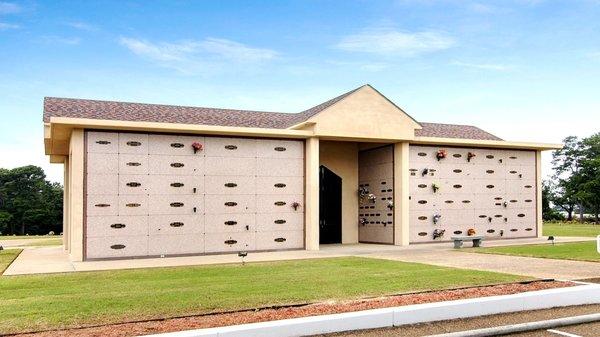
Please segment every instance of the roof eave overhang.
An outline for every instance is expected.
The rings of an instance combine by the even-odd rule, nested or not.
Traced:
[[[366,142],[408,142],[412,144],[458,146],[465,146],[487,148],[504,148],[538,150],[542,151],[560,149],[564,146],[560,144],[504,141],[429,137],[413,137],[409,139],[388,138],[375,138],[345,135],[325,134],[319,133],[311,123],[301,123],[286,129],[235,127],[207,125],[144,122],[89,119],[62,117],[51,117],[50,122],[44,124],[44,145],[46,155],[51,155],[51,162],[62,162],[65,156],[69,155],[69,142],[72,129],[84,129],[173,133],[213,135],[245,136],[251,137],[303,139],[311,137],[318,137],[324,140],[353,141]]]
[[[339,141],[359,142],[372,143],[393,143],[408,142],[412,142],[413,138],[411,137],[402,138],[396,137],[378,137],[359,135],[346,134],[326,133],[320,132],[317,130],[314,136],[322,140]]]
[[[544,151],[561,149],[564,145],[555,143],[544,143],[526,142],[512,141],[490,140],[464,139],[434,137],[416,137],[409,142],[413,144],[434,145],[461,146],[488,148],[505,148],[514,149],[535,150]]]
[[[105,120],[62,117],[51,117],[49,123],[45,123],[44,128],[44,135],[45,151],[46,155],[68,155],[68,144],[72,129],[87,129],[104,130],[127,131],[136,131],[170,133],[189,134],[218,135],[241,136],[271,138],[283,138],[302,139],[314,136],[314,132],[310,130],[299,130],[264,128],[257,128],[203,125],[148,122]]]
[[[291,126],[286,129],[290,130],[314,130],[314,126],[316,125],[316,122],[308,121],[303,121],[305,122],[298,123]]]

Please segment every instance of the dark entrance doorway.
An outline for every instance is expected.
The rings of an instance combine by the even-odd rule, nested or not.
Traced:
[[[319,212],[319,238],[320,244],[341,243],[342,235],[342,178],[324,166],[320,166],[320,183],[319,188],[320,192],[319,199],[320,203]]]

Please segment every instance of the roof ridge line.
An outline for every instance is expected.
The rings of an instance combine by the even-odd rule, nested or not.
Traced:
[[[446,123],[428,122],[421,122],[419,123],[428,124],[444,125],[451,126],[467,126],[479,128],[478,126],[470,124],[462,124],[450,123]]]

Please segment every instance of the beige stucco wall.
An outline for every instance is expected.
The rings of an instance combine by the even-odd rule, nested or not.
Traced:
[[[72,232],[71,210],[72,196],[72,191],[71,187],[72,177],[72,164],[70,152],[65,161],[66,169],[68,176],[68,181],[65,185],[66,191],[66,198],[65,200],[67,212],[66,227],[67,237],[68,243],[67,248],[67,252],[70,254],[72,250],[72,240],[73,240],[71,232]]]
[[[319,250],[319,151],[320,143],[318,138],[314,137],[315,138],[307,138],[305,145],[305,246],[306,250]]]
[[[84,235],[84,223],[83,225],[84,216],[84,133],[82,129],[74,129],[70,141],[69,160],[68,158],[70,176],[69,183],[69,193],[68,204],[69,215],[68,234],[70,243],[69,246],[70,258],[74,261],[83,261],[84,255],[83,237]]]
[[[321,141],[320,146],[320,164],[325,166],[336,174],[342,178],[342,243],[346,244],[358,242],[358,196],[357,192],[358,186],[358,143],[351,142]]]
[[[318,136],[363,139],[414,139],[414,130],[422,128],[413,119],[375,90],[369,86],[364,86],[311,118],[307,122],[316,123],[314,130]]]
[[[62,239],[63,243],[63,248],[66,252],[70,250],[70,245],[69,216],[69,209],[70,201],[69,203],[70,191],[70,184],[69,163],[69,159],[65,158],[63,162],[64,176],[63,199],[63,235]]]
[[[394,144],[394,244],[400,246],[405,246],[409,245],[409,176],[409,143],[404,142]]]

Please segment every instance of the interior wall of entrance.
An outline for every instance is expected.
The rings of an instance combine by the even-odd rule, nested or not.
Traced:
[[[358,195],[357,191],[358,183],[358,143],[354,142],[326,141],[320,141],[319,153],[320,155],[320,164],[325,166],[336,174],[342,178],[342,244],[358,243],[358,228],[357,224],[358,214]]]
[[[359,152],[359,226],[359,242],[371,243],[394,244],[394,149],[394,145],[384,145],[384,146],[370,149]]]

